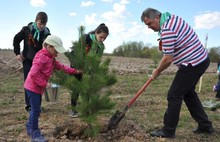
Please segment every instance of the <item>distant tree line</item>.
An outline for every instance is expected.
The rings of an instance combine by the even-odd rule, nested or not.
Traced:
[[[8,49],[10,48],[6,49],[1,49],[0,47],[0,51],[12,51],[14,49]]]
[[[157,65],[160,60],[162,56],[162,52],[158,50],[158,46],[151,47],[145,46],[143,42],[139,42],[133,41],[135,42],[129,42],[125,43],[125,42],[114,50],[113,53],[114,56],[130,57],[139,58],[149,58],[153,60],[155,66]]]
[[[209,49],[209,54],[211,62],[218,62],[220,58],[220,46],[218,47],[213,47]]]
[[[125,41],[122,45],[118,46],[115,50],[114,48],[113,55],[117,56],[128,57],[134,57],[145,58],[149,58],[151,57],[150,52],[151,48],[148,47],[144,45],[144,43],[140,41],[141,42],[135,42],[137,41],[131,42],[132,41],[125,43]]]
[[[152,59],[155,63],[159,61],[162,56],[162,52],[158,50],[158,46],[149,47],[145,45],[144,44],[142,41],[138,42],[134,41],[132,42],[130,41],[126,43],[125,42],[121,45],[114,49],[112,54],[106,53],[103,55],[114,56],[128,57],[141,58],[147,58]],[[211,62],[218,62],[220,58],[220,46],[216,47],[209,47],[208,49]],[[1,49],[0,47],[0,51],[13,51],[13,49]]]
[[[160,50],[159,52],[158,46],[151,47],[145,46],[143,42],[140,41],[140,42],[133,41],[133,42],[130,41],[126,43],[125,42],[121,45],[114,49],[112,55],[113,53],[113,56],[131,57],[140,58],[147,58],[154,59],[152,60],[156,63],[159,62],[159,61],[162,56],[162,52]],[[211,62],[218,62],[218,61],[220,57],[220,46],[218,47],[213,47],[208,49]]]

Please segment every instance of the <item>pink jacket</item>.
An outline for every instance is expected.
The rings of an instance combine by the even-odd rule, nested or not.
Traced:
[[[53,72],[54,69],[61,70],[68,74],[76,74],[77,70],[61,63],[55,60],[55,58],[48,52],[46,48],[44,48],[38,52],[34,57],[32,66],[29,72],[24,84],[24,88],[29,90],[38,94],[43,94],[44,91],[46,87],[48,81]]]

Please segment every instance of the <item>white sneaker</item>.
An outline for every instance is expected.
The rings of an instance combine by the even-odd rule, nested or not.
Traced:
[[[216,86],[214,84],[213,89],[213,91],[216,91]]]
[[[79,117],[79,113],[78,112],[70,111],[69,114],[69,116],[75,118]]]

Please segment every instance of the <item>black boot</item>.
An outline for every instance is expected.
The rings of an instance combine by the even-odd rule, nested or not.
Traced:
[[[202,128],[198,127],[197,129],[193,130],[193,133],[198,134],[203,134],[204,133],[209,134],[213,134],[214,133],[214,129],[211,125],[210,127]]]
[[[159,130],[151,132],[150,133],[151,136],[156,137],[170,138],[175,138],[175,134],[173,134],[166,132],[162,129]]]

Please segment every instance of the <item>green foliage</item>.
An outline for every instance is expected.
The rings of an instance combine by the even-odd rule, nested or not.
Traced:
[[[158,47],[153,47],[151,48],[144,46],[143,42],[127,42],[129,43],[124,43],[115,49],[114,48],[113,55],[115,56],[132,57],[145,58],[149,58],[153,59],[153,60],[156,65],[162,56],[162,51],[161,53],[158,49]]]
[[[209,53],[210,58],[211,62],[218,62],[219,61],[220,53],[220,47],[212,47],[214,48],[210,48]]]
[[[161,51],[158,50],[158,46],[157,48],[156,46],[151,48],[147,47],[144,47],[144,46],[143,42],[127,42],[129,43],[124,43],[113,51],[113,55],[117,56],[132,57],[149,58],[153,60],[154,64],[154,66],[153,67],[149,69],[148,73],[151,74],[153,69],[156,68],[163,55]]]
[[[146,55],[144,51],[146,51],[143,42],[127,42],[129,43],[124,43],[115,49],[114,48],[113,55],[117,56],[132,57],[146,57]]]
[[[144,45],[142,41],[138,42],[134,41],[133,42],[129,41],[129,42],[123,44],[114,49],[113,54],[114,56],[131,57],[145,58],[149,58],[153,60],[155,65],[157,64],[159,60],[162,56],[162,52],[158,50],[158,48],[157,46],[150,48]],[[210,47],[209,50],[209,54],[211,62],[218,62],[220,55],[220,46],[216,47]]]
[[[116,78],[114,74],[109,74],[109,67],[111,60],[108,58],[102,62],[101,57],[94,55],[86,54],[85,49],[86,45],[85,40],[85,36],[84,32],[85,28],[81,26],[79,29],[79,39],[77,42],[73,42],[73,51],[65,53],[73,67],[79,69],[83,70],[82,80],[79,80],[73,76],[66,75],[62,72],[55,72],[55,76],[53,77],[53,81],[69,89],[73,98],[77,98],[78,94],[80,94],[80,98],[77,104],[76,108],[72,108],[80,113],[80,118],[88,124],[88,128],[85,133],[85,135],[90,136],[94,136],[99,132],[99,128],[97,120],[97,116],[103,113],[107,112],[115,106],[115,103],[111,101],[110,96],[112,93],[107,88],[115,83],[116,83]]]
[[[158,47],[154,47],[149,49],[150,53],[149,51],[150,57],[153,61],[154,63],[154,68],[156,68],[158,64],[162,57],[162,52],[160,52],[158,51]]]

